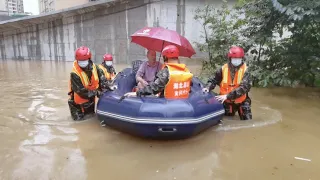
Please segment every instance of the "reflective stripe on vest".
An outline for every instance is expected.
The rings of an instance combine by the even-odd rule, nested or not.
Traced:
[[[99,88],[99,79],[96,66],[94,63],[93,66],[91,80],[90,82],[89,79],[87,75],[79,66],[76,60],[75,62],[74,60],[72,72],[74,72],[79,77],[80,77],[82,84],[87,90],[95,90]],[[87,102],[90,100],[81,98],[78,94],[74,92],[74,102],[77,104],[82,104]],[[69,92],[72,92],[71,87],[68,88],[70,88]],[[69,86],[71,86],[71,82],[69,82]]]
[[[224,95],[229,93],[233,90],[239,87],[242,81],[244,75],[247,69],[247,67],[245,63],[235,72],[233,82],[231,78],[231,73],[229,70],[228,64],[223,65],[222,70],[222,80],[220,86],[220,95]],[[226,102],[233,102],[239,104],[237,103],[242,103],[246,98],[246,94],[245,94],[240,97],[234,100],[230,101],[231,100],[226,100]]]
[[[168,67],[169,75],[169,80],[165,88],[164,93],[165,98],[172,99],[182,99],[187,98],[189,97],[189,93],[191,88],[190,85],[193,75],[194,74],[190,73],[185,64],[167,63],[166,64],[167,69]]]
[[[99,64],[99,68],[103,71],[105,76],[107,80],[113,80],[115,76],[115,74],[114,73],[110,73],[106,70],[108,69],[106,68],[101,64]]]

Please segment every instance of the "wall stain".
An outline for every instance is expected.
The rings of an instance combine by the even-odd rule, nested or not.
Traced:
[[[12,45],[13,48],[14,56],[13,55],[14,59],[17,59],[16,50],[15,37],[16,36],[12,36],[12,43],[13,47]]]
[[[5,44],[4,35],[2,32],[0,35],[0,46],[1,56],[2,60],[6,60],[7,59],[6,54],[6,48]]]
[[[31,59],[32,57],[32,45],[30,41],[30,30],[29,32],[30,27],[27,28],[26,36],[26,40],[27,50],[28,58],[26,59]]]
[[[52,56],[52,50],[51,52],[52,46],[51,48],[52,44],[52,40],[51,42],[52,34],[52,22],[48,22],[48,38],[49,52],[49,56],[50,60],[54,60],[52,58],[53,54]]]
[[[60,53],[61,60],[65,61],[66,60],[65,51],[64,35],[64,31],[63,29],[64,27],[62,19],[57,20],[59,21],[59,26],[56,28],[59,30],[60,42],[60,52],[61,54]]]
[[[57,30],[56,25],[57,27],[57,23],[58,22],[54,21],[52,23],[52,34],[53,40],[54,56],[56,61],[59,61],[58,51],[57,46],[58,46],[57,43]]]
[[[36,48],[36,59],[41,60],[42,56],[41,54],[41,50],[40,35],[39,28],[39,24],[37,24],[36,27],[36,38],[35,36],[36,40],[36,46],[35,44]]]

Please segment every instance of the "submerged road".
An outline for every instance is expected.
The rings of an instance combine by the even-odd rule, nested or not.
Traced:
[[[67,103],[67,88],[69,75],[73,62],[35,61],[0,61],[0,84],[1,88],[0,109],[0,139],[1,143],[0,152],[0,179],[6,180],[10,179],[39,180],[53,179],[66,180],[98,179],[137,180],[163,180],[176,179],[191,180],[234,179],[245,180],[249,179],[270,180],[284,179],[299,180],[319,179],[320,156],[319,151],[320,145],[319,90],[307,89],[259,89],[253,88],[250,94],[253,100],[253,121],[238,121],[225,118],[222,124],[213,127],[193,138],[179,141],[155,141],[139,139],[106,127],[100,127],[99,122],[95,117],[83,122],[75,122],[71,119]],[[190,69],[195,71],[200,67],[196,65],[190,65]],[[116,65],[117,71],[128,66],[124,65]]]

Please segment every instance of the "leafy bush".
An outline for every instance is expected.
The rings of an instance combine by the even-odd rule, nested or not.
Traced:
[[[231,45],[240,45],[245,49],[246,55],[246,62],[249,66],[254,80],[254,85],[263,87],[272,86],[289,86],[293,87],[298,85],[313,86],[319,86],[320,68],[320,1],[316,0],[309,0],[307,3],[303,0],[273,0],[269,1],[261,0],[238,0],[237,4],[231,9],[228,8],[226,0],[219,9],[209,5],[204,8],[200,8],[196,9],[196,14],[194,18],[202,24],[204,43],[197,43],[198,48],[202,51],[208,53],[208,59],[203,62],[203,75],[212,74],[215,69],[226,62],[226,55]]]

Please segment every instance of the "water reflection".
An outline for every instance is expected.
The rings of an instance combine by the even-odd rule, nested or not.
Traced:
[[[238,117],[236,113],[236,116],[232,117],[224,117],[223,121],[217,129],[214,130],[221,131],[225,131],[241,129],[246,128],[262,127],[280,122],[282,120],[282,116],[279,110],[273,109],[258,101],[254,100],[253,99],[254,106],[252,107],[253,119],[244,121],[239,121],[239,115]]]

